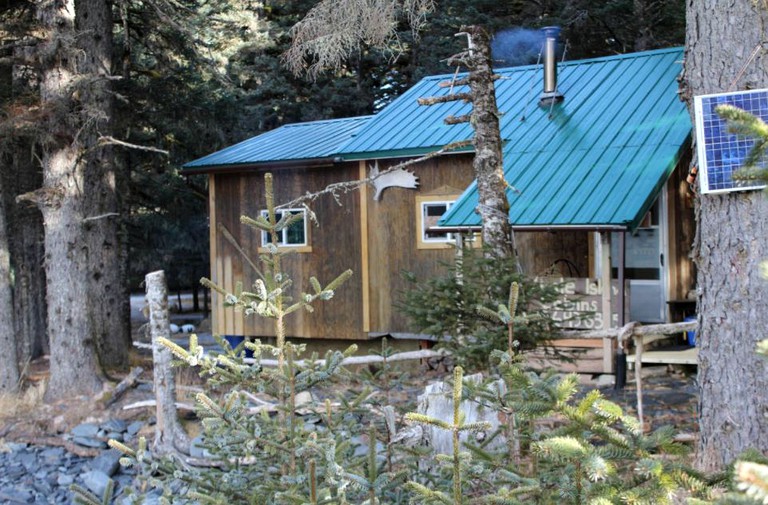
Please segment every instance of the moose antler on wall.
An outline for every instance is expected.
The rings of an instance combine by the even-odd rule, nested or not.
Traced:
[[[401,168],[389,171],[380,172],[378,165],[378,160],[370,168],[370,179],[375,189],[374,200],[379,202],[382,191],[390,187],[400,187],[410,189],[416,189],[419,185],[418,177],[414,173]]]

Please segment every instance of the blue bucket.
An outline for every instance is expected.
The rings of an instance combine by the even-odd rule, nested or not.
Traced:
[[[226,340],[229,345],[234,349],[245,341],[245,336],[241,335],[223,335],[222,337]],[[244,348],[246,358],[253,358],[253,351],[249,349]]]
[[[687,337],[687,342],[690,347],[696,346],[696,330],[686,331]],[[697,321],[697,316],[689,316],[684,318],[683,322],[693,322]]]

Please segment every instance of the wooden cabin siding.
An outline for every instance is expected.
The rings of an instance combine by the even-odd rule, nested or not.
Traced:
[[[560,230],[551,232],[519,232],[514,235],[522,269],[525,274],[533,277],[547,275],[558,277],[588,277],[590,266],[590,247],[589,232]]]
[[[681,160],[667,184],[669,251],[669,281],[668,300],[686,300],[689,292],[695,289],[696,283],[695,265],[691,258],[692,247],[696,231],[694,208],[694,194],[686,181],[687,171],[690,161],[690,153]],[[682,315],[691,315],[692,311],[673,304],[670,308],[672,321],[679,320]]]
[[[365,337],[362,330],[363,311],[362,302],[360,226],[360,209],[358,192],[339,195],[338,203],[331,195],[319,197],[311,206],[320,224],[307,223],[310,252],[301,252],[283,256],[282,263],[284,271],[293,279],[292,293],[294,297],[310,290],[309,277],[314,276],[325,285],[348,268],[354,271],[353,277],[339,289],[332,300],[315,304],[315,312],[298,311],[286,318],[286,333],[290,337],[356,339]],[[212,268],[213,279],[230,292],[234,291],[237,281],[242,282],[244,289],[249,289],[257,277],[238,252],[225,238],[219,227],[224,225],[258,266],[258,249],[261,245],[260,232],[240,224],[240,215],[256,216],[266,207],[263,177],[266,170],[253,170],[245,173],[213,174],[211,223],[215,256]],[[280,204],[291,200],[306,193],[320,190],[332,183],[357,178],[357,163],[351,163],[331,167],[274,170],[275,203]],[[220,334],[235,334],[251,336],[274,336],[272,321],[252,316],[244,318],[243,314],[230,308],[216,311],[213,331]]]
[[[454,249],[419,249],[417,242],[417,197],[450,193],[454,187],[456,197],[473,181],[472,155],[448,155],[426,161],[410,168],[420,180],[418,189],[389,188],[384,190],[378,202],[373,200],[373,189],[368,189],[368,226],[370,302],[370,328],[372,333],[416,333],[407,319],[396,307],[404,291],[413,287],[403,278],[402,271],[411,272],[421,281],[445,274],[445,268],[441,263],[451,262],[454,258]],[[402,160],[379,160],[379,166],[382,171]]]

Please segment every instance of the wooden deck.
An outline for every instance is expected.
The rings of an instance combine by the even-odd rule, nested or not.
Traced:
[[[682,348],[666,349],[646,351],[642,352],[642,364],[674,364],[697,365],[698,347],[691,347],[689,348]],[[627,363],[630,368],[634,367],[635,357],[634,353],[627,356]]]

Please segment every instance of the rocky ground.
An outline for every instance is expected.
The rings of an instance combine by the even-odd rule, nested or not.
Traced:
[[[138,386],[130,390],[110,409],[98,409],[92,399],[82,398],[50,405],[41,405],[13,416],[0,415],[0,504],[60,504],[73,502],[73,493],[70,488],[74,483],[100,497],[110,481],[114,486],[114,503],[127,505],[126,491],[133,485],[134,476],[131,469],[119,466],[120,453],[107,447],[106,440],[113,439],[122,441],[133,446],[141,435],[152,441],[154,434],[153,408],[123,410],[125,405],[153,398],[150,370],[151,361],[147,350],[132,357],[133,365],[140,365],[146,370],[140,379]],[[646,422],[653,428],[669,424],[695,438],[697,399],[694,369],[646,367],[644,371],[644,401]],[[635,413],[636,395],[633,375],[630,371],[627,387],[616,391],[609,381],[585,381],[584,392],[598,386],[606,397],[620,404],[631,413]],[[408,388],[407,395],[418,395],[427,381],[444,378],[444,372],[422,370],[418,375],[423,382]],[[32,381],[43,379],[47,372],[45,360],[41,360],[33,366],[30,375]],[[182,372],[177,382],[183,386],[196,386],[196,374]],[[151,505],[159,501],[159,496],[151,495],[143,502]],[[137,319],[143,317],[137,312]]]
[[[0,433],[5,435],[0,441],[0,503],[15,504],[53,504],[72,503],[73,494],[69,487],[74,483],[101,497],[110,479],[115,488],[113,503],[129,503],[124,494],[134,481],[131,469],[119,467],[119,452],[107,447],[106,440],[117,439],[132,445],[140,435],[153,437],[153,421],[150,409],[144,409],[131,420],[118,408],[107,411],[92,412],[82,417],[84,421],[75,423],[75,417],[57,413],[49,408],[43,416],[48,416],[47,423],[33,416],[26,420],[13,420],[14,426],[0,425]],[[664,367],[653,367],[645,369],[644,390],[644,405],[646,419],[653,428],[670,424],[683,433],[696,434],[696,386],[691,370],[671,369]],[[632,382],[625,389],[617,390],[606,384],[600,389],[606,397],[623,405],[627,411],[635,413],[636,393]],[[151,384],[145,383],[130,393],[129,398],[120,404],[151,396]],[[149,496],[144,503],[157,503],[159,496]],[[585,391],[595,385],[585,384]],[[29,426],[38,426],[38,430],[32,430]]]

